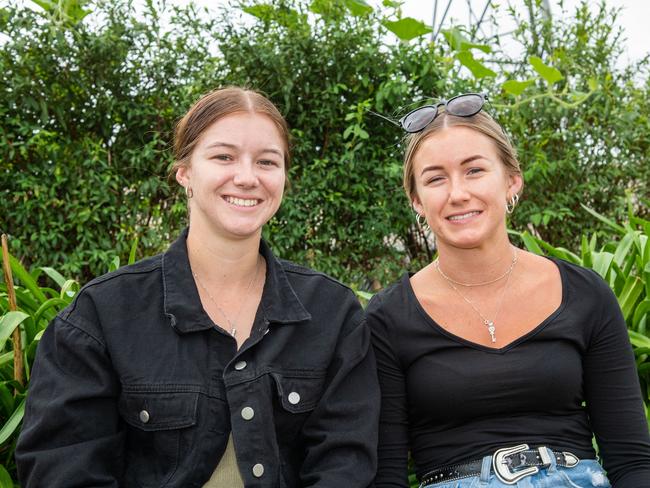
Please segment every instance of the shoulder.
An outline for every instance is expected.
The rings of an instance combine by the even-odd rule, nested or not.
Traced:
[[[604,279],[594,270],[559,258],[549,257],[549,259],[556,264],[559,269],[565,285],[569,287],[569,292],[579,294],[586,293],[592,296],[597,295],[601,297],[605,295],[609,296],[613,294],[612,290]]]
[[[322,290],[326,290],[330,292],[344,294],[354,294],[353,290],[348,286],[338,280],[324,273],[305,266],[300,265],[291,261],[277,258],[277,261],[292,285],[299,292],[302,288]]]
[[[158,255],[137,262],[93,279],[81,288],[69,306],[60,313],[59,317],[65,321],[73,324],[96,323],[98,317],[104,311],[118,311],[127,303],[139,302],[139,297],[152,293],[160,292],[162,288],[161,269],[162,255]]]
[[[391,284],[373,296],[366,307],[366,314],[383,314],[388,313],[393,310],[402,308],[408,305],[410,294],[409,276],[406,272],[399,280]]]
[[[144,259],[130,265],[125,266],[118,269],[95,278],[86,284],[81,291],[87,291],[96,288],[100,289],[113,286],[117,286],[131,280],[136,280],[140,277],[160,270],[162,262],[162,254]]]

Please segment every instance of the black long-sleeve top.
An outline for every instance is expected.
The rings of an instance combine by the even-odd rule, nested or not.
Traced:
[[[615,488],[650,487],[650,441],[633,354],[622,315],[615,297],[605,282],[595,272],[555,259],[560,271],[563,293],[559,308],[529,333],[500,349],[492,349],[463,339],[443,329],[428,315],[417,300],[407,275],[372,299],[366,311],[372,332],[382,394],[379,440],[379,468],[376,480],[376,487],[407,487],[407,451],[411,451],[418,477],[438,467],[483,457],[502,447],[524,443],[548,446],[555,450],[569,451],[583,458],[596,458],[591,439],[594,433],[610,480]]]

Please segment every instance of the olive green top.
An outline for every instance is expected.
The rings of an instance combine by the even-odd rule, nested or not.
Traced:
[[[239,472],[233,443],[232,434],[228,438],[226,449],[223,455],[211,477],[203,486],[203,488],[244,488],[243,481]]]

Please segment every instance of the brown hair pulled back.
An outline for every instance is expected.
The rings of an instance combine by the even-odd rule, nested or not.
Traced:
[[[175,128],[174,139],[174,162],[171,169],[172,176],[180,167],[189,166],[192,153],[201,135],[213,124],[222,118],[235,113],[245,112],[265,115],[269,117],[278,129],[285,144],[284,159],[285,176],[288,172],[290,163],[290,137],[287,123],[275,105],[263,95],[256,91],[232,86],[211,91],[204,95],[194,104],[177,124]]]
[[[417,195],[414,172],[414,158],[423,143],[427,138],[448,127],[466,127],[474,130],[488,137],[494,144],[501,161],[508,174],[522,176],[522,186],[523,184],[523,177],[515,148],[512,145],[501,126],[486,112],[482,111],[470,117],[462,117],[450,115],[444,112],[438,115],[423,131],[408,135],[405,140],[407,145],[404,158],[403,185],[408,198],[412,202]]]

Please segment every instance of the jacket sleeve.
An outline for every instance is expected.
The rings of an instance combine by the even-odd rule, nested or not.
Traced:
[[[365,488],[372,485],[376,470],[377,426],[379,411],[379,391],[374,357],[370,345],[370,336],[360,307],[354,298],[355,305],[347,323],[342,328],[333,357],[328,369],[324,392],[318,404],[305,423],[302,432],[307,444],[306,455],[300,471],[301,487],[336,487]]]
[[[22,488],[49,487],[119,487],[123,466],[123,447],[124,435],[120,427],[117,408],[118,382],[102,339],[87,327],[80,327],[59,316],[47,328],[39,344],[32,373],[22,430],[16,448],[16,462]]]
[[[406,393],[406,380],[399,359],[396,354],[393,347],[394,342],[391,338],[389,320],[381,308],[381,296],[374,296],[366,309],[367,319],[372,335],[372,344],[376,358],[381,395],[381,408],[379,424],[378,451],[378,469],[375,481],[376,487],[407,488],[409,484],[407,475],[408,471],[408,451],[409,447],[408,430],[408,415]]]
[[[583,359],[585,396],[590,419],[605,469],[614,488],[634,488],[648,485],[650,481],[650,438],[648,431],[634,358],[627,331],[626,325],[615,296],[606,284],[598,277],[595,293],[602,307],[600,322],[595,325],[589,348]]]

